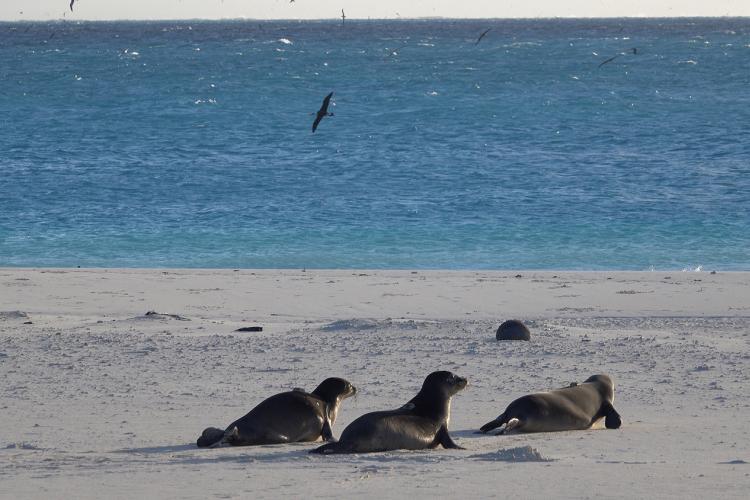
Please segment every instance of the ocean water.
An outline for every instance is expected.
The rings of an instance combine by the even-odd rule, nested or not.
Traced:
[[[599,20],[478,21],[318,22],[0,23],[0,266],[540,269],[750,269],[750,19]],[[312,114],[332,90],[335,103],[315,134],[311,134]],[[476,45],[479,33],[493,29]]]

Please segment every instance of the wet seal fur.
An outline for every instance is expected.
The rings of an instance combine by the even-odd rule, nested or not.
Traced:
[[[609,429],[618,429],[621,425],[621,417],[613,407],[614,393],[614,385],[610,377],[602,374],[589,377],[585,382],[546,392],[527,395],[513,401],[499,417],[481,427],[480,432],[486,433],[499,427],[502,429],[495,435],[505,434],[513,431],[528,433],[589,429],[600,418],[605,418],[605,426]]]
[[[355,394],[357,389],[347,381],[340,378],[327,378],[310,394],[301,389],[296,389],[269,397],[241,418],[232,423],[224,430],[211,427],[205,429],[197,441],[197,447],[208,447],[226,444],[234,446],[260,445],[299,442],[312,442],[322,438],[327,441],[333,440],[332,427],[335,421],[341,401]]]
[[[436,371],[427,376],[418,394],[400,409],[368,413],[358,418],[345,428],[338,442],[331,442],[311,451],[311,453],[328,454],[379,452],[402,449],[412,450],[431,449],[441,445],[445,448],[463,449],[452,440],[448,432],[451,397],[467,386],[467,380],[447,371]]]

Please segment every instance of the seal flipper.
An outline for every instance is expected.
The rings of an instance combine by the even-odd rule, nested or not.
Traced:
[[[271,444],[280,444],[290,442],[289,436],[281,434],[272,434],[266,431],[260,432],[246,432],[247,428],[241,434],[238,426],[235,425],[225,431],[222,442],[234,446],[262,445]]]
[[[508,433],[514,429],[521,428],[525,422],[518,418],[514,417],[507,420],[504,428],[499,431],[496,435],[503,435]]]
[[[205,429],[200,437],[198,438],[197,443],[197,447],[210,447],[221,442],[225,435],[225,431],[217,428],[210,427]]]
[[[228,429],[224,433],[223,438],[223,442],[224,442],[233,446],[237,446],[245,444],[240,440],[239,428],[235,425]]]
[[[342,453],[346,453],[348,450],[343,449],[340,442],[333,441],[323,445],[317,448],[310,450],[309,453],[314,454],[320,454],[324,455]]]
[[[503,413],[493,421],[489,422],[481,427],[479,433],[486,433],[507,423],[507,418],[505,413]]]
[[[324,441],[331,442],[336,441],[333,435],[331,426],[330,422],[327,418],[323,424],[321,432],[321,436]]]
[[[446,449],[459,449],[463,450],[466,449],[456,444],[452,439],[449,434],[447,427],[443,425],[438,432],[436,436],[435,445],[440,444]]]
[[[611,403],[605,402],[602,406],[601,412],[605,418],[605,427],[608,429],[618,429],[622,423],[621,418],[617,411],[614,408]]]

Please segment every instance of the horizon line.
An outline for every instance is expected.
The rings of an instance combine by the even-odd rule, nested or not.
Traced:
[[[623,20],[694,19],[746,19],[750,20],[750,16],[738,15],[694,15],[660,16],[627,15],[625,16],[549,16],[527,17],[493,17],[483,18],[434,16],[412,17],[388,17],[382,18],[346,17],[347,21],[355,22],[400,21],[524,21],[551,20]],[[264,22],[308,22],[331,21],[340,22],[341,17],[301,18],[262,18],[240,17],[194,18],[121,18],[103,19],[81,18],[73,19],[56,17],[56,18],[14,19],[0,19],[0,23],[49,22],[166,22],[204,21],[208,22],[231,21]]]

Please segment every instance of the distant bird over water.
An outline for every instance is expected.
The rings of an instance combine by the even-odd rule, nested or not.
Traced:
[[[71,0],[69,5],[71,12],[73,12],[73,8],[75,1],[76,0]]]
[[[333,116],[334,114],[328,112],[329,103],[333,95],[333,91],[325,97],[321,106],[317,113],[315,120],[312,126],[312,132],[315,132],[321,120],[326,116]]]
[[[489,28],[482,32],[478,38],[475,43],[475,46],[479,44],[480,42],[485,36],[492,28]]]
[[[344,11],[344,9],[341,10],[342,23],[342,27],[345,23],[345,21],[346,17]]]
[[[627,54],[626,52],[622,52],[605,60],[599,64],[598,68],[600,68],[604,65],[613,61],[619,57]],[[628,52],[633,53],[631,54],[637,55],[637,48],[630,48]]]

